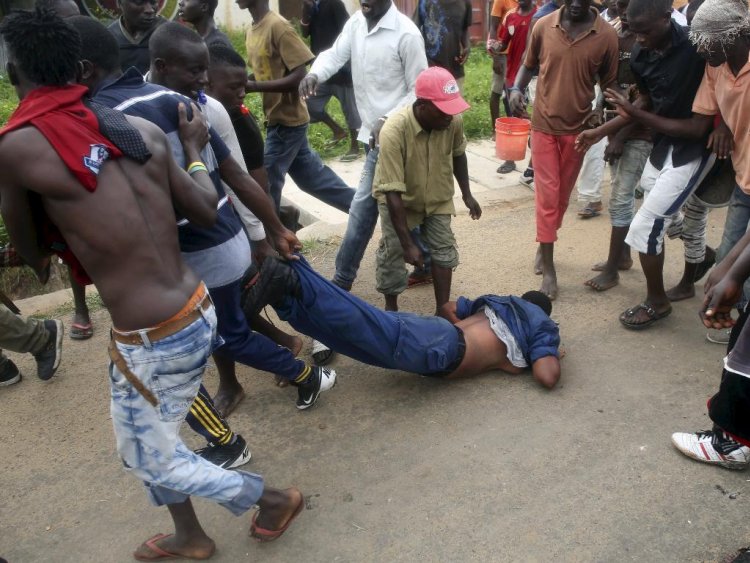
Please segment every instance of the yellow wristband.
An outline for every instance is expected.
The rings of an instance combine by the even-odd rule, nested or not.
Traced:
[[[207,167],[201,162],[193,162],[188,166],[187,170],[188,174],[192,175],[193,174],[199,171],[201,171],[208,172]]]

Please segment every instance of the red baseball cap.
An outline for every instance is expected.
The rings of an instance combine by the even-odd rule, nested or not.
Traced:
[[[457,115],[467,110],[471,107],[462,97],[457,83],[455,79],[448,70],[440,67],[430,67],[420,73],[416,80],[415,89],[416,98],[432,101],[438,109],[449,115]]]

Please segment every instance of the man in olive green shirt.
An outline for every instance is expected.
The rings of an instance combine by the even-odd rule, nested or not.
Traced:
[[[406,263],[423,268],[423,254],[410,233],[413,228],[420,226],[422,237],[432,255],[432,271],[437,310],[449,300],[452,271],[459,264],[454,235],[450,227],[451,214],[455,216],[453,176],[457,180],[472,219],[481,217],[481,208],[470,192],[467,160],[465,153],[466,141],[460,115],[470,107],[461,96],[456,81],[448,71],[439,67],[431,67],[420,74],[415,84],[416,103],[388,117],[380,134],[380,151],[374,179],[373,196],[377,199],[381,221],[382,235],[376,257],[377,261],[376,282],[378,291],[385,295],[385,309],[391,311],[398,311],[398,295],[407,288]]]

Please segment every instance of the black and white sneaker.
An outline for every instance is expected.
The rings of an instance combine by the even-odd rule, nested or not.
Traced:
[[[201,449],[195,450],[195,453],[210,462],[224,469],[231,469],[242,466],[251,460],[251,453],[247,444],[243,437],[237,433],[234,443],[226,445],[220,446],[209,445]]]
[[[21,374],[14,362],[7,358],[3,357],[0,366],[0,387],[13,385],[21,380]]]
[[[61,321],[48,319],[43,321],[45,327],[50,334],[48,342],[43,350],[34,354],[37,364],[37,375],[41,380],[46,381],[52,378],[59,366],[62,355],[63,331],[63,325]]]
[[[305,410],[311,408],[316,402],[321,392],[327,391],[334,387],[336,380],[336,373],[333,369],[316,366],[312,368],[312,372],[308,380],[298,386],[298,399],[295,406],[300,410]]]

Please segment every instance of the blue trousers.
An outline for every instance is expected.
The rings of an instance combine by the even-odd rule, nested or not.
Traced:
[[[264,163],[268,176],[270,193],[275,203],[278,212],[281,202],[281,194],[287,172],[301,190],[341,211],[348,213],[355,191],[345,183],[334,171],[324,164],[317,153],[309,147],[307,136],[307,124],[295,127],[289,127],[281,125],[268,126],[265,146]]]
[[[225,342],[215,352],[229,357],[238,362],[256,369],[263,370],[293,381],[306,369],[305,363],[297,359],[289,349],[278,345],[265,336],[251,330],[240,305],[241,281],[239,280],[230,284],[216,288],[209,288],[209,293],[215,305],[218,322],[218,333]]]
[[[369,365],[428,375],[454,370],[463,355],[463,340],[459,329],[443,318],[399,312],[386,312],[375,307],[333,284],[315,272],[304,259],[289,263],[299,276],[300,293],[297,297],[288,296],[274,306],[280,318],[290,323],[297,331],[310,336],[336,351]]]

